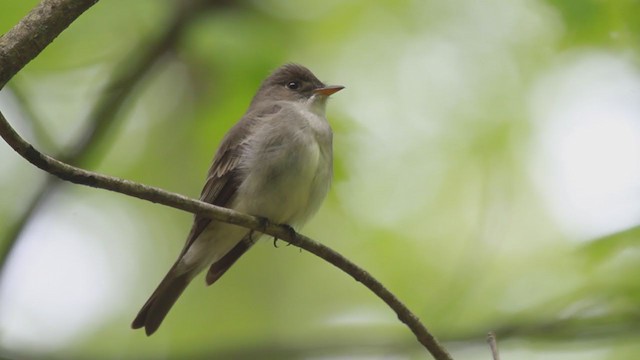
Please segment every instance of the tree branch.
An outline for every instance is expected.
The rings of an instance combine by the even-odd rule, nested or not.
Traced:
[[[221,6],[227,5],[224,1],[216,0],[184,0],[176,2],[172,17],[168,22],[162,33],[152,40],[147,41],[117,66],[87,118],[84,122],[84,128],[69,149],[54,156],[62,161],[76,166],[86,166],[88,159],[92,158],[94,150],[99,147],[105,136],[118,124],[116,120],[124,105],[134,89],[154,67],[157,61],[167,52],[174,48],[175,44],[179,39],[185,26],[206,7]],[[46,181],[38,189],[30,200],[21,216],[11,225],[5,233],[5,240],[0,246],[0,273],[25,227],[44,202],[53,194],[61,182],[55,177],[47,177]],[[22,38],[12,35],[13,29],[7,34],[8,38],[19,42]],[[4,59],[0,47],[0,66]],[[3,65],[0,71],[8,71],[10,68]],[[11,49],[19,46],[11,44]],[[15,58],[19,54],[13,54]]]
[[[18,135],[0,112],[0,135],[18,154],[37,167],[63,180],[82,185],[109,190],[189,212],[196,213],[218,220],[255,230],[276,237],[310,252],[342,270],[367,287],[395,311],[399,319],[409,327],[419,341],[432,354],[435,359],[452,359],[448,353],[428,331],[415,315],[394,295],[366,271],[333,250],[307,237],[294,232],[288,227],[270,223],[258,218],[229,209],[216,206],[157,188],[84,170],[67,164],[41,153]]]
[[[80,15],[99,0],[44,0],[8,32],[0,38],[0,85],[0,89],[21,69],[34,58]]]
[[[497,344],[496,336],[494,332],[489,332],[487,335],[487,341],[489,345],[492,355],[493,360],[500,360],[500,357]]]
[[[59,149],[53,137],[48,132],[45,127],[45,125],[41,118],[37,113],[28,97],[27,93],[15,80],[9,83],[5,86],[10,89],[10,93],[16,101],[20,111],[24,116],[29,125],[30,128],[33,132],[35,139],[34,143],[46,150],[57,152]]]
[[[419,341],[432,355],[435,359],[452,359],[448,353],[428,331],[415,315],[397,298],[367,272],[333,250],[309,238],[291,231],[289,227],[269,223],[257,218],[228,209],[219,207],[157,188],[84,170],[57,160],[40,152],[18,135],[0,112],[0,135],[18,154],[37,167],[61,179],[78,184],[105,189],[190,212],[199,214],[218,220],[256,230],[283,240],[302,248],[327,261],[344,271],[368,288],[395,311],[399,319],[409,327]],[[41,51],[62,31],[84,11],[97,2],[97,0],[44,0],[8,33],[0,38],[0,88]]]

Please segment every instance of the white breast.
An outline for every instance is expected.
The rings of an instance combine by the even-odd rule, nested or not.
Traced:
[[[302,105],[295,104],[283,111],[278,118],[272,119],[258,129],[256,135],[258,139],[252,146],[249,161],[246,165],[247,175],[238,192],[237,202],[233,208],[258,216],[265,217],[276,223],[284,223],[292,226],[301,225],[318,209],[328,190],[331,179],[332,169],[331,128],[324,117]]]

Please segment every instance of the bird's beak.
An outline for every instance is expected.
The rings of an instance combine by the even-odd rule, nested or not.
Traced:
[[[327,86],[320,88],[314,90],[314,93],[319,94],[325,96],[329,96],[345,88],[343,87],[345,86],[335,85],[329,85],[331,86]]]

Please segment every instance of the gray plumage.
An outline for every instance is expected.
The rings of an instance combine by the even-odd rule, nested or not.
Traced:
[[[298,227],[305,223],[319,208],[328,191],[332,175],[332,132],[325,116],[325,107],[328,96],[344,88],[340,86],[326,86],[305,67],[289,63],[279,68],[262,83],[245,114],[224,137],[216,153],[200,197],[202,201],[268,219],[272,222]],[[172,306],[193,278],[207,267],[206,283],[210,285],[220,278],[252,245],[261,234],[251,234],[249,230],[196,215],[185,245],[177,260],[131,324],[134,329],[144,327],[148,336],[155,332]]]

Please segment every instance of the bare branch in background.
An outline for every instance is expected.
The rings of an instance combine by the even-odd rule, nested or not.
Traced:
[[[74,144],[69,147],[70,150],[56,154],[55,157],[67,163],[79,166],[87,166],[88,159],[95,159],[93,152],[98,149],[106,136],[115,130],[118,124],[118,116],[137,85],[149,74],[163,55],[172,50],[179,39],[185,26],[194,18],[201,14],[205,7],[224,6],[226,2],[203,0],[176,1],[176,8],[171,19],[163,32],[150,41],[144,41],[140,44],[139,49],[126,58],[116,67],[89,115],[83,123],[84,127]],[[25,210],[21,215],[9,228],[5,233],[5,238],[0,248],[0,274],[25,227],[49,197],[54,193],[61,182],[56,177],[48,177],[30,200]],[[46,9],[57,6],[64,8],[61,4],[65,1],[43,1],[40,6]],[[11,68],[3,66],[0,71],[0,79],[6,77],[13,77],[3,73]],[[22,40],[21,36],[12,36],[10,31],[6,38]],[[2,52],[3,48],[0,44],[0,65],[5,58]],[[4,48],[20,48],[16,45],[6,44]],[[54,5],[41,5],[49,2],[57,3]],[[48,21],[55,21],[54,17],[47,17]],[[27,28],[35,26],[31,23]]]
[[[492,355],[493,360],[500,360],[500,358],[498,350],[496,336],[494,332],[489,332],[487,335],[487,341],[489,345]]]
[[[452,359],[448,353],[428,331],[415,315],[405,305],[368,273],[333,250],[313,240],[292,231],[289,227],[272,224],[263,220],[228,209],[219,207],[160,189],[88,171],[72,166],[41,153],[19,136],[0,112],[0,135],[17,153],[36,166],[61,179],[83,185],[109,190],[194,213],[198,213],[219,220],[256,230],[283,240],[300,247],[324,259],[347,273],[371,290],[394,310],[402,322],[406,324],[435,359]],[[97,1],[63,0],[44,0],[17,25],[0,39],[0,88],[41,51],[76,18]],[[111,122],[136,83],[144,76],[144,70],[176,41],[189,13],[196,14],[202,5],[211,5],[209,1],[194,1],[187,4],[183,2],[173,24],[159,41],[152,46],[121,73],[122,77],[114,77],[104,96],[92,112],[90,126],[84,136],[64,159],[78,162],[86,156],[87,148],[96,142]]]
[[[415,315],[394,295],[366,271],[333,250],[309,238],[294,232],[290,227],[270,223],[264,220],[229,209],[216,206],[157,188],[84,170],[64,163],[39,152],[16,133],[0,112],[0,134],[11,147],[24,158],[39,168],[64,180],[79,184],[113,191],[190,212],[207,216],[213,219],[241,226],[264,233],[285,241],[306,250],[323,259],[347,273],[357,281],[363,284],[395,311],[399,319],[409,327],[421,344],[437,359],[452,359],[448,353],[428,331]]]
[[[15,99],[21,112],[25,116],[32,131],[35,137],[35,142],[45,149],[48,149],[55,152],[59,149],[54,139],[49,133],[46,128],[43,119],[40,118],[34,108],[32,103],[29,99],[27,94],[21,85],[20,87],[15,81],[7,84],[6,87],[10,89],[11,94]]]

